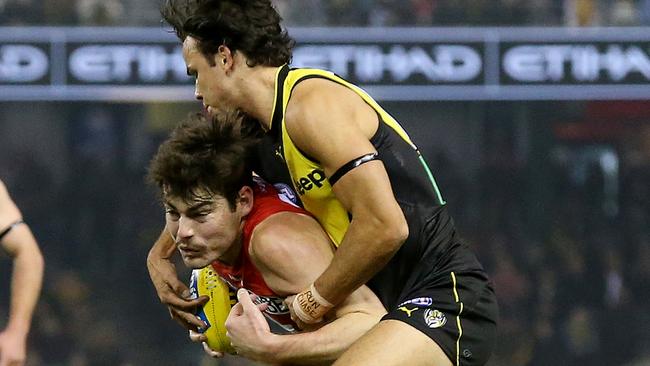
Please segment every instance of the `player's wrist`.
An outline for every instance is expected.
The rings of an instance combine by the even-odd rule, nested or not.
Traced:
[[[319,322],[328,311],[334,307],[334,305],[322,296],[315,287],[313,282],[308,289],[300,293],[294,298],[293,307],[295,313],[304,323],[311,324]]]
[[[323,305],[329,309],[333,308],[334,306],[331,302],[324,298],[316,288],[314,283],[312,283],[309,289],[317,302]]]
[[[7,333],[17,337],[27,338],[30,328],[30,321],[25,321],[11,320],[7,325],[4,331]]]

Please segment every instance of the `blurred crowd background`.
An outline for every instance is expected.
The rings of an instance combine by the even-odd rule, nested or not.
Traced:
[[[462,235],[477,252],[493,281],[501,307],[497,348],[489,365],[650,365],[650,199],[650,101],[579,101],[497,102],[384,102],[385,108],[403,122],[429,162]],[[163,226],[163,211],[155,193],[143,180],[148,161],[171,127],[199,104],[187,103],[140,103],[24,102],[0,103],[0,174],[38,239],[47,262],[44,288],[30,335],[29,365],[251,365],[232,356],[220,361],[208,361],[160,305],[146,273],[145,256]],[[276,4],[289,26],[650,26],[650,0],[276,0]],[[86,25],[149,26],[160,24],[157,0],[0,0],[0,25]],[[0,323],[6,319],[10,260],[0,256]],[[189,279],[189,273],[180,267],[181,277]]]
[[[650,0],[436,0],[273,0],[288,26],[454,26],[458,25],[491,26],[525,25],[530,26],[629,26],[650,24]],[[156,0],[0,0],[0,25],[103,25],[138,26],[159,24],[158,8],[160,3]]]

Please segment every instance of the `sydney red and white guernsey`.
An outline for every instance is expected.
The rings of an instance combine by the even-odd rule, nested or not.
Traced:
[[[231,266],[215,261],[212,266],[222,279],[233,289],[244,288],[258,296],[257,303],[268,303],[268,308],[264,312],[273,333],[295,332],[295,325],[290,317],[289,310],[284,303],[284,299],[276,294],[265,282],[262,275],[252,261],[249,255],[250,240],[255,227],[271,215],[281,212],[294,212],[309,215],[306,211],[294,204],[291,196],[292,192],[282,188],[282,193],[272,185],[256,177],[253,186],[254,201],[253,206],[244,223],[242,243],[242,251],[237,263]]]

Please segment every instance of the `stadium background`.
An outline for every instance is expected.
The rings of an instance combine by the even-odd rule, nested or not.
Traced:
[[[405,125],[431,165],[462,234],[476,250],[494,281],[501,308],[498,343],[490,365],[650,365],[650,154],[650,0],[276,0],[277,5],[302,50],[296,61],[328,65],[368,88]],[[117,60],[132,51],[89,46],[158,44],[171,56],[176,40],[160,25],[156,0],[0,0],[0,139],[0,173],[39,240],[48,262],[44,287],[30,337],[29,365],[250,365],[236,358],[207,361],[159,304],[144,265],[146,252],[163,225],[162,211],[152,189],[143,184],[144,169],[158,144],[177,120],[200,106],[192,100],[191,84],[168,62],[162,79],[140,67],[142,59]],[[1,258],[0,269],[0,322],[6,319],[10,260]],[[40,68],[29,55],[46,56],[47,68]],[[507,57],[517,57],[517,49],[525,54],[507,68]],[[82,49],[75,68],[71,51]],[[328,27],[360,27],[364,29],[332,29]],[[479,70],[470,66],[479,57]]]

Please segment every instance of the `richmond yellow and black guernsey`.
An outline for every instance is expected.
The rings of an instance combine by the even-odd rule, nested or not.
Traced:
[[[278,70],[271,128],[260,148],[260,168],[268,167],[269,177],[282,177],[268,162],[270,155],[281,158],[289,173],[291,182],[305,208],[316,217],[336,245],[340,245],[351,221],[351,216],[337,199],[332,190],[332,183],[339,177],[327,177],[321,165],[296,147],[286,130],[284,116],[293,88],[302,81],[312,78],[327,79],[350,89],[375,110],[379,121],[378,127],[371,140],[388,174],[393,191],[408,223],[410,235],[395,255],[367,284],[383,303],[388,312],[382,320],[397,320],[408,324],[432,338],[443,350],[454,365],[480,366],[486,363],[493,348],[496,335],[497,304],[495,294],[483,269],[472,252],[458,237],[444,201],[430,170],[417,148],[402,127],[368,95],[358,87],[329,72],[316,69],[292,69],[285,65]],[[270,146],[275,150],[269,155]]]
[[[408,295],[402,292],[418,282],[439,274],[447,276],[458,264],[466,269],[483,271],[474,259],[464,258],[462,263],[456,262],[450,254],[454,247],[461,245],[455,236],[454,225],[446,210],[445,203],[430,170],[420,153],[407,134],[392,116],[381,108],[372,98],[361,89],[330,72],[316,69],[294,69],[284,66],[277,71],[276,92],[270,132],[278,142],[276,154],[281,154],[287,166],[293,185],[305,208],[315,216],[338,247],[350,223],[350,215],[335,196],[330,183],[319,163],[306,155],[296,147],[287,132],[284,121],[284,113],[294,87],[302,81],[312,78],[324,78],[351,89],[376,111],[380,124],[371,141],[386,169],[397,201],[401,207],[409,224],[410,236],[390,263],[372,279],[369,285],[377,294],[388,309],[397,305]]]

